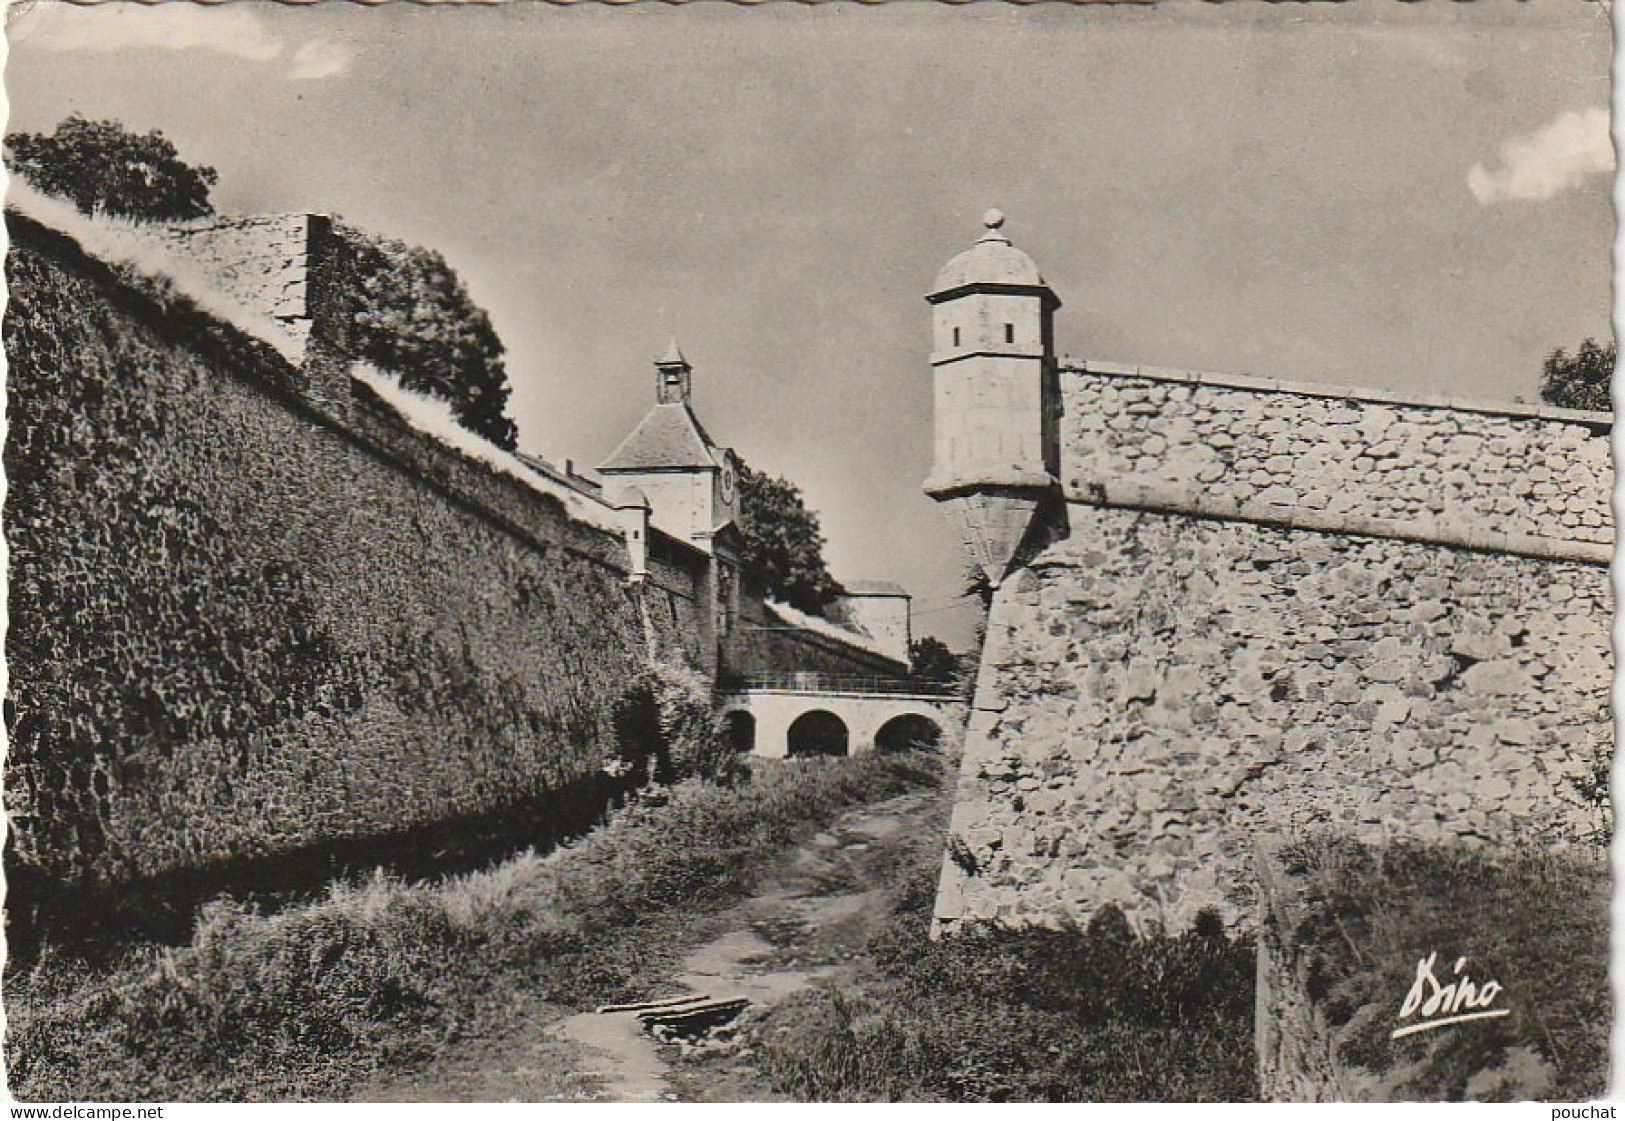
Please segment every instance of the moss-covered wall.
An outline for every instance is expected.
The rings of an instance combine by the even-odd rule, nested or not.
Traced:
[[[606,757],[619,752],[617,713],[639,706],[649,635],[681,648],[687,628],[680,595],[659,591],[663,609],[644,613],[625,583],[618,540],[569,520],[543,497],[410,431],[362,395],[340,416],[311,408],[300,375],[268,348],[190,310],[185,302],[126,283],[64,239],[21,222],[15,225],[4,336],[10,365],[5,525],[11,556],[8,810],[12,811],[9,872],[62,888],[101,885],[382,834],[519,805],[598,774]]]

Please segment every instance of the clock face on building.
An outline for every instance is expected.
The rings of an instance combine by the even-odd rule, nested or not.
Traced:
[[[737,490],[736,473],[732,457],[728,456],[724,460],[720,474],[720,494],[723,505],[731,508],[734,504]]]

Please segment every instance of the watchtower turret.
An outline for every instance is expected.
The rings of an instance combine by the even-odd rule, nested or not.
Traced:
[[[1062,303],[1044,281],[1033,261],[1003,234],[1004,214],[992,209],[984,216],[985,234],[943,268],[927,301],[933,306],[933,349],[935,460],[924,491],[940,502],[961,532],[976,562],[996,586],[1003,578],[1041,503],[1057,486],[1059,392],[1052,317]]]

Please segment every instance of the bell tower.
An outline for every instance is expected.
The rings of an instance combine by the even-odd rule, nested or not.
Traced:
[[[639,424],[598,470],[620,485],[637,487],[650,505],[654,527],[693,544],[709,554],[719,533],[738,519],[738,461],[731,450],[714,443],[692,408],[692,368],[673,339],[664,355],[655,360],[656,401]]]
[[[739,461],[731,450],[714,443],[692,408],[692,368],[673,338],[665,354],[655,360],[656,400],[635,429],[599,468],[602,475],[622,488],[609,497],[628,527],[630,565],[634,578],[647,573],[653,532],[687,543],[703,558],[703,577],[695,591],[700,622],[699,668],[710,677],[716,674],[725,637],[734,629],[739,609]]]
[[[939,502],[960,531],[974,559],[995,586],[1001,582],[1040,505],[1057,488],[1059,395],[1052,320],[1061,303],[1027,254],[1014,247],[1003,231],[1004,214],[994,209],[984,215],[985,232],[974,245],[944,266],[927,301],[933,306],[934,464],[923,490]]]
[[[679,349],[674,335],[666,353],[655,362],[657,377],[657,403],[662,405],[679,404],[690,405],[692,390],[692,368]]]

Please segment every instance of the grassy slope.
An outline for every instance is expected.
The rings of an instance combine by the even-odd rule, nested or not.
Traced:
[[[1254,958],[1250,942],[1229,940],[1211,924],[1181,936],[1136,938],[1115,911],[1105,914],[1087,930],[978,930],[933,944],[926,936],[941,856],[940,838],[931,838],[898,863],[889,890],[892,916],[869,947],[870,969],[857,987],[809,990],[776,1009],[754,1032],[757,1063],[778,1090],[808,1101],[992,1101],[1251,1100],[1256,1094],[1252,1025]]]
[[[1406,1100],[1581,1100],[1602,1095],[1607,1088],[1611,1010],[1609,979],[1610,873],[1606,849],[1562,854],[1536,851],[1492,853],[1463,847],[1395,844],[1378,849],[1337,839],[1299,842],[1281,853],[1286,870],[1300,882],[1304,901],[1295,940],[1308,959],[1309,988],[1338,1037],[1338,1052],[1363,1097]],[[1511,1009],[1511,1015],[1391,1040],[1402,1001],[1415,979],[1418,961],[1438,953],[1437,977],[1447,984],[1457,957],[1469,958],[1468,972],[1479,984],[1494,979],[1504,988],[1495,1005]]]
[[[758,1061],[777,1089],[803,1100],[1247,1100],[1256,1094],[1252,1024],[1254,961],[1250,944],[1197,933],[1136,939],[1121,925],[1104,918],[1085,930],[983,930],[935,944],[925,939],[939,850],[924,844],[900,864],[891,884],[890,927],[869,945],[870,968],[861,986],[805,993],[775,1011],[755,1033]],[[1306,892],[1295,944],[1309,956],[1309,990],[1335,1032],[1351,1093],[1375,1099],[1584,1100],[1604,1093],[1608,1080],[1610,875],[1606,851],[1492,853],[1468,848],[1396,844],[1378,850],[1338,839],[1298,844],[1282,854]],[[1420,959],[1437,950],[1442,982],[1457,956],[1468,956],[1472,976],[1501,983],[1511,1015],[1393,1041],[1388,1037]]]
[[[890,926],[867,948],[871,966],[858,986],[807,992],[775,1010],[755,1032],[756,1061],[778,1090],[802,1100],[1047,1101],[1118,1100],[1248,1100],[1257,1094],[1252,1025],[1254,960],[1251,944],[1226,940],[1211,923],[1178,937],[1135,938],[1119,921],[1104,916],[1085,930],[983,930],[933,944],[925,938],[939,855],[935,846],[920,846],[900,865],[892,883]],[[1351,1092],[1375,1099],[1582,1100],[1606,1090],[1610,1015],[1608,976],[1609,871],[1606,854],[1488,853],[1463,848],[1398,844],[1380,850],[1331,840],[1297,846],[1283,855],[1304,886],[1306,907],[1294,937],[1310,959],[1309,990],[1336,1032]],[[1457,955],[1469,955],[1473,976],[1502,983],[1512,1015],[1394,1041],[1388,1036],[1419,959],[1437,950],[1442,980]]]
[[[673,925],[698,908],[725,903],[748,891],[765,857],[815,830],[843,807],[883,798],[937,778],[937,764],[906,756],[872,756],[851,760],[758,767],[757,777],[741,787],[680,784],[661,805],[634,805],[579,842],[544,857],[524,855],[488,871],[414,886],[381,877],[362,884],[334,885],[325,901],[263,917],[224,900],[205,909],[190,946],[140,950],[112,970],[94,972],[49,955],[28,974],[7,977],[7,1064],[12,1093],[22,1100],[127,1100],[332,1099],[377,1069],[409,1066],[472,1029],[520,984],[567,1008],[635,994],[668,963]]]

